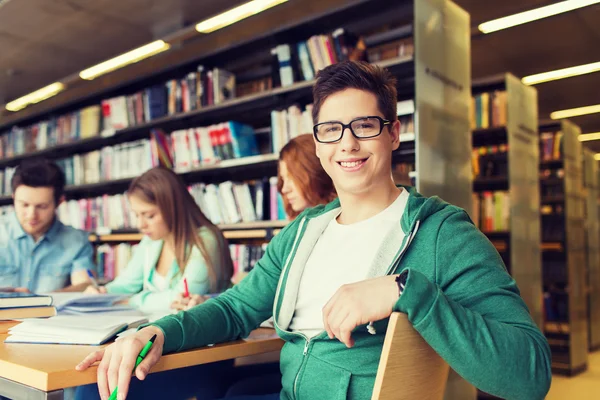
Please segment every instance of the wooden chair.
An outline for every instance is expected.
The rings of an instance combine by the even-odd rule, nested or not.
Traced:
[[[429,400],[443,400],[449,370],[449,366],[427,343],[412,326],[405,314],[394,312],[390,317],[374,387],[372,400],[406,400],[410,399]]]

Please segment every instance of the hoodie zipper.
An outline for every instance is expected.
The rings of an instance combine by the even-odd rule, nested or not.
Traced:
[[[303,219],[300,223],[297,234],[288,258],[286,262],[282,271],[282,280],[280,285],[278,285],[278,289],[275,298],[274,311],[276,310],[279,299],[283,285],[283,275],[288,267],[292,261],[293,256],[296,250],[301,237],[303,228],[306,221]],[[294,381],[294,397],[297,398],[297,394],[296,394],[298,379],[301,371],[304,365],[305,359],[309,349],[310,339],[305,335],[301,333],[297,332],[291,332],[283,329],[278,325],[277,318],[273,318],[274,324],[279,331],[285,332],[289,334],[297,336],[301,338],[305,341],[303,352],[303,360]],[[287,272],[289,275],[289,270]]]
[[[297,387],[300,375],[305,365],[306,357],[308,353],[311,340],[305,334],[298,332],[291,332],[280,328],[275,317],[274,320],[274,325],[280,330],[287,333],[301,337],[305,342],[303,352],[303,359],[299,369],[294,380],[293,393],[295,399],[298,399],[297,391]],[[420,222],[418,219],[404,246],[391,264],[386,272],[386,275],[390,275],[395,265],[399,262],[411,243],[419,227]],[[287,263],[291,262],[291,256],[294,252],[300,235],[298,235],[292,248],[292,252],[290,253],[290,257],[287,261]],[[300,232],[304,221],[302,221],[300,227],[299,233]],[[316,337],[326,331],[324,329],[322,332],[315,336]],[[278,296],[276,296],[277,302],[278,300]],[[368,325],[372,326],[372,322]]]
[[[386,272],[385,276],[391,275],[391,273],[395,270],[395,266],[399,263],[415,236],[418,230],[420,224],[420,220],[417,220],[413,229],[409,234],[405,244],[388,268]],[[372,321],[367,325],[367,329],[370,334],[375,335],[376,331],[374,327],[374,322]]]
[[[415,236],[418,230],[420,224],[420,220],[417,220],[413,229],[409,234],[408,238],[404,246],[394,260],[390,265],[387,270],[385,275],[390,275],[393,271],[395,266],[399,263]]]

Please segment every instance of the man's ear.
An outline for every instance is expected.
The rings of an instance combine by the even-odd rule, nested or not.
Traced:
[[[400,144],[400,140],[399,140],[401,124],[399,120],[395,120],[391,125],[389,129],[391,141],[392,143],[392,150],[396,150],[398,149]]]
[[[59,199],[57,204],[56,205],[57,208],[66,200],[64,195],[62,195]]]

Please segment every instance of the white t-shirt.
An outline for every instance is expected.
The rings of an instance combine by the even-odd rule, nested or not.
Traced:
[[[353,224],[345,225],[339,224],[336,217],[330,222],[317,242],[307,261],[301,279],[295,308],[295,312],[290,325],[290,330],[302,332],[309,338],[319,334],[323,329],[323,320],[322,309],[342,285],[365,280],[378,250],[384,239],[391,229],[399,223],[405,209],[409,195],[407,190],[403,190],[394,202],[384,210],[370,218]]]
[[[155,270],[152,275],[152,283],[159,292],[166,291],[169,287],[169,283],[166,278],[166,277],[162,276]]]

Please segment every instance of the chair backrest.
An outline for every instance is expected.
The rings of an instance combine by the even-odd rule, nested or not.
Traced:
[[[401,400],[405,399],[434,400],[443,400],[445,388],[448,377],[449,366],[427,343],[412,326],[405,314],[394,312],[390,317],[374,387],[372,400]]]

